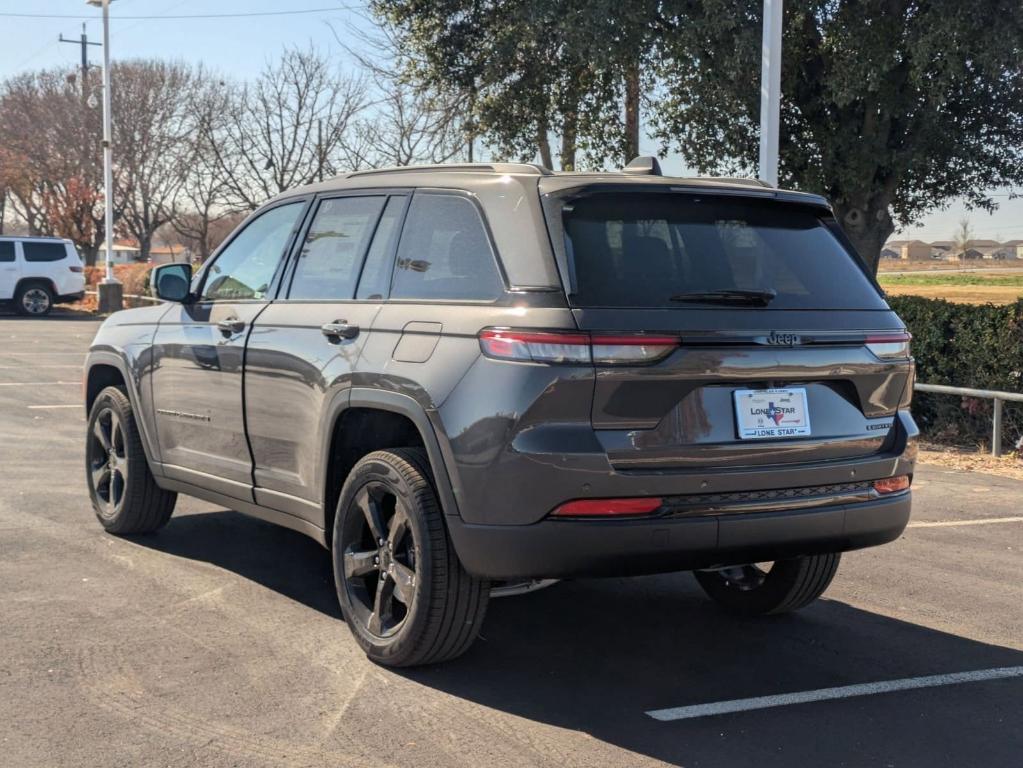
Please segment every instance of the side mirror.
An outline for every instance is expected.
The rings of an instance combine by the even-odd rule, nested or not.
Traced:
[[[171,263],[158,266],[152,270],[151,279],[152,291],[156,297],[164,301],[183,302],[187,300],[190,294],[190,287],[192,275],[192,268],[190,264],[180,263]]]

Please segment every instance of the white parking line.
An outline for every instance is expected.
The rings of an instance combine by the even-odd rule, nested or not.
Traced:
[[[903,679],[820,689],[809,691],[726,701],[649,711],[645,713],[652,718],[661,721],[671,721],[805,703],[957,684],[1009,678],[1023,677],[1023,666],[1017,666]]]
[[[66,364],[31,364],[32,369],[41,368],[75,368],[80,369],[84,366],[77,364],[68,363]],[[24,365],[14,366],[6,365],[0,365],[0,370],[23,370],[28,366]]]
[[[1023,522],[1023,516],[1016,516],[1014,517],[1006,517],[955,521],[921,522],[911,523],[906,527],[913,528],[952,527],[957,526],[995,524],[1017,522]]]
[[[51,409],[74,408],[84,408],[83,403],[78,403],[74,404],[66,404],[44,405],[28,405],[27,408],[32,409]]]
[[[81,381],[49,381],[47,382],[0,382],[0,387],[33,386],[66,385],[80,385]]]

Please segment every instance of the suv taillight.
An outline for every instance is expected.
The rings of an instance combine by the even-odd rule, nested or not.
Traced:
[[[680,337],[636,334],[609,334],[582,332],[558,332],[487,329],[480,332],[479,339],[482,352],[488,357],[501,360],[562,364],[588,364],[615,365],[652,363],[664,358],[681,345]]]
[[[83,273],[84,269],[81,265],[69,265],[69,270],[74,273]]]
[[[885,360],[892,359],[908,359],[910,355],[910,345],[911,335],[907,333],[899,333],[895,334],[883,334],[867,336],[866,347],[877,357]]]

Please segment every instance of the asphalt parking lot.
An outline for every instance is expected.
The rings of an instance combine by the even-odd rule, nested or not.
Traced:
[[[367,662],[339,618],[326,551],[296,533],[183,497],[169,526],[156,536],[121,539],[105,534],[93,517],[84,486],[80,366],[97,322],[59,313],[41,321],[0,315],[0,763],[12,766],[654,766],[1020,766],[1023,757],[1023,482],[922,466],[916,478],[914,525],[893,545],[849,554],[825,599],[796,615],[756,621],[733,619],[715,610],[688,574],[561,583],[544,591],[493,601],[481,639],[463,659],[438,667],[395,673]],[[865,692],[844,688],[829,698],[781,706],[772,698],[747,711],[659,720],[648,712],[861,684],[1001,669],[1001,678],[938,679],[933,686]]]

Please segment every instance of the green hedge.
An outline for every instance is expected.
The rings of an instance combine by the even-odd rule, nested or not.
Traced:
[[[913,336],[912,347],[917,366],[917,378],[919,382],[1015,392],[1023,392],[1023,299],[1011,305],[970,305],[912,296],[888,297],[889,303],[906,323]],[[990,445],[992,401],[916,392],[912,411],[925,436],[934,440],[964,445]],[[1023,404],[1006,403],[1004,407],[1003,446],[1009,448],[1018,447],[1023,436]]]

